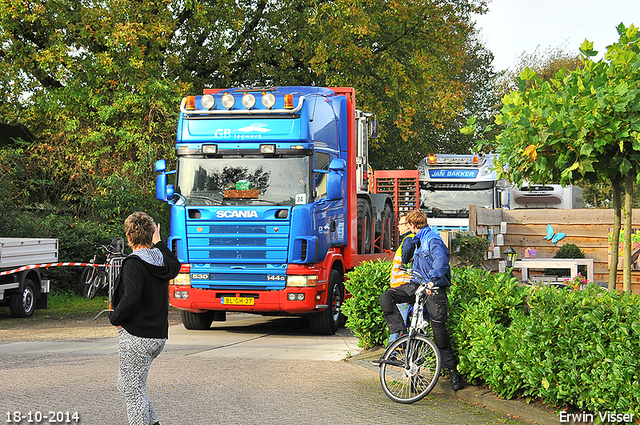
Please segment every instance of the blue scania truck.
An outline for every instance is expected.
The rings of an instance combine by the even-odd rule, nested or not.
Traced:
[[[182,264],[181,274],[170,284],[170,303],[181,311],[184,326],[188,329],[208,329],[213,321],[225,321],[227,312],[308,316],[313,331],[322,334],[333,334],[345,319],[340,310],[345,297],[344,274],[363,261],[390,257],[395,216],[390,195],[371,193],[369,183],[368,140],[378,135],[375,115],[356,110],[354,88],[290,87],[256,88],[205,89],[203,95],[187,96],[182,100],[177,129],[176,149],[177,163],[174,171],[168,171],[165,159],[156,162],[158,199],[171,204],[171,232],[168,243]]]

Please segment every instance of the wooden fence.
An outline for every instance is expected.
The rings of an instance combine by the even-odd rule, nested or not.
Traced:
[[[562,245],[572,243],[576,245],[584,252],[585,257],[594,259],[594,281],[608,282],[609,264],[609,233],[613,226],[614,217],[613,210],[593,209],[578,209],[570,210],[548,209],[508,210],[478,208],[470,206],[470,230],[483,237],[491,237],[494,245],[499,247],[500,259],[489,259],[490,266],[496,269],[506,247],[510,246],[518,253],[518,259],[523,259],[527,248],[537,251],[536,258],[552,258]],[[549,223],[555,233],[561,232],[567,235],[555,244],[550,240],[545,240]],[[633,293],[640,293],[640,271],[632,271],[631,277]],[[640,229],[640,210],[633,210],[633,229]],[[617,278],[617,288],[622,289],[622,259],[620,257]]]

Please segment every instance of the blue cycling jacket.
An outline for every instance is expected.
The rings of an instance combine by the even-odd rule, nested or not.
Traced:
[[[434,282],[435,286],[443,287],[447,287],[451,285],[451,278],[449,262],[449,252],[440,236],[428,226],[421,229],[414,238],[414,242],[417,246],[414,253],[413,265],[413,269],[422,275],[426,281],[430,281]],[[411,279],[416,283],[418,283],[417,279]]]

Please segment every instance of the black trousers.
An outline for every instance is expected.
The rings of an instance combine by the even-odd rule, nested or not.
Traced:
[[[433,333],[434,341],[438,347],[442,357],[444,368],[453,369],[457,366],[457,360],[453,352],[449,336],[446,327],[448,304],[449,304],[446,289],[442,288],[432,296],[428,297],[425,308],[430,316]],[[416,300],[414,296],[417,285],[413,283],[408,283],[398,287],[390,288],[380,295],[380,304],[390,333],[402,332],[406,332],[406,326],[398,309],[396,304],[403,303],[412,303]]]

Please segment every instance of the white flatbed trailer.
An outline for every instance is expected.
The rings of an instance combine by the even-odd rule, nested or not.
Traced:
[[[47,307],[47,295],[49,291],[49,281],[41,279],[40,269],[31,268],[22,270],[21,267],[34,264],[45,263],[55,263],[58,259],[58,239],[23,238],[0,238],[0,272],[4,272],[0,278],[0,305],[9,305],[12,317],[31,317],[36,309]]]

